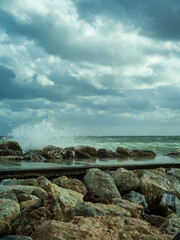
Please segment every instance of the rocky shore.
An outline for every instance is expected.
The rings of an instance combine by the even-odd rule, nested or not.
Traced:
[[[0,182],[0,238],[3,240],[38,240],[42,239],[46,240],[68,240],[73,239],[82,240],[86,239],[109,240],[164,240],[179,239],[178,234],[180,231],[180,169],[164,169],[162,168],[150,170],[127,170],[121,167],[115,171],[103,171],[97,168],[91,168],[82,176],[69,178],[65,176],[50,178],[43,176],[36,178],[12,179],[5,179]],[[105,156],[109,158],[111,154],[117,154],[124,157],[149,155],[149,151],[143,151],[118,148],[115,152],[107,150],[97,150],[91,147],[80,147],[63,149],[52,146],[47,147],[41,150],[36,150],[23,154],[22,150],[18,143],[7,141],[0,144],[0,155],[10,157],[28,160],[28,156],[33,156],[30,160],[38,161],[37,156],[47,160],[64,156],[78,158],[82,153],[89,157]]]

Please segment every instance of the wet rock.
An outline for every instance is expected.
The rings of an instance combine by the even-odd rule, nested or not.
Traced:
[[[79,146],[74,148],[76,149],[74,150],[85,153],[91,156],[91,157],[95,157],[96,155],[96,151],[97,153],[96,148],[88,146]]]
[[[143,194],[144,195],[150,209],[155,212],[159,211],[158,209],[159,203],[163,194],[170,194],[176,196],[180,199],[180,181],[176,178],[165,173],[161,171],[144,171],[143,175],[140,179],[140,189]]]
[[[143,150],[133,150],[126,148],[118,147],[116,150],[117,153],[122,157],[155,157],[156,155],[153,151]]]
[[[36,231],[30,236],[34,239],[32,240],[47,239],[65,240],[74,239],[82,239],[90,240],[94,239],[103,240],[120,240],[118,239],[127,240],[137,239],[140,240],[168,240],[172,239],[172,235],[170,236],[161,233],[157,228],[152,226],[146,222],[138,219],[132,218],[122,219],[118,217],[100,216],[96,216],[94,217],[89,217],[85,218],[81,217],[74,217],[70,222],[54,221],[49,221],[45,222],[34,230]]]
[[[141,204],[144,208],[145,212],[148,208],[148,204],[146,202],[144,195],[143,195],[138,192],[132,191],[128,193],[123,195],[122,198],[138,204]]]
[[[18,143],[14,141],[3,141],[1,142],[0,143],[0,156],[8,155],[21,156],[22,156],[22,149]]]
[[[101,215],[106,216],[113,216],[130,217],[131,215],[131,213],[127,210],[122,207],[119,206],[114,204],[106,204],[96,203],[86,202],[83,202],[79,203],[68,211],[68,215],[72,217],[73,216],[86,216],[84,217],[91,216]]]
[[[175,177],[180,181],[180,169],[176,168],[172,168],[171,170],[167,171],[167,174],[169,174]]]
[[[4,220],[0,220],[0,237],[4,237],[2,236],[10,234],[12,230],[11,231],[11,226],[5,221]]]
[[[10,224],[15,218],[16,216],[20,211],[20,207],[18,203],[9,199],[0,199],[0,220],[2,220]]]
[[[22,236],[18,235],[20,236],[16,235],[10,235],[6,236],[4,236],[4,237],[0,239],[2,240],[34,240],[30,237],[26,236]]]
[[[96,157],[101,158],[118,158],[119,156],[119,154],[110,150],[104,149],[105,148],[97,150],[96,155]]]
[[[114,198],[118,198],[121,197],[121,196],[115,184],[113,179],[108,173],[104,172],[99,169],[95,168],[93,168],[88,170],[84,178],[85,183],[89,190],[89,191],[93,192],[98,193],[98,195],[104,198],[110,199]]]
[[[131,216],[137,218],[142,219],[141,215],[144,213],[144,209],[143,206],[142,206],[139,204],[130,202],[130,201],[123,199],[116,198],[118,199],[113,199],[113,201],[112,202],[118,206],[119,206],[125,209],[131,213]]]
[[[43,147],[41,155],[45,158],[48,159],[62,159],[63,157],[63,149],[59,147],[53,146],[48,146],[44,148]]]
[[[166,154],[166,156],[177,157],[179,157],[180,155],[180,149],[175,149],[175,150],[170,152]]]
[[[64,150],[63,153],[63,159],[76,159],[76,155],[75,152],[68,149],[66,150]]]
[[[136,190],[139,186],[139,179],[135,173],[131,171],[127,170],[123,168],[119,168],[111,175],[114,180],[117,187],[121,194],[122,193],[127,192],[132,190]]]
[[[87,193],[87,189],[86,187],[80,180],[76,179],[69,179],[65,176],[61,176],[63,177],[60,177],[53,179],[52,183],[53,183],[61,187],[72,190],[79,193],[83,194],[83,196]]]
[[[167,216],[173,213],[174,213],[179,216],[180,216],[180,201],[176,196],[168,194],[163,194],[161,200],[159,204],[159,208],[162,216]]]
[[[21,194],[32,194],[33,196],[33,191],[36,190],[38,190],[42,195],[46,192],[43,189],[35,186],[30,186],[14,185],[8,185],[6,186],[0,185],[0,198],[7,198],[9,196],[11,200],[12,198],[10,197],[15,196],[16,198]]]
[[[80,151],[75,150],[75,155],[77,159],[87,159],[92,157],[88,154]]]
[[[166,222],[161,225],[159,229],[160,229],[161,232],[171,234],[176,234],[180,232],[180,217],[174,217],[176,218],[171,218],[166,221]]]
[[[33,150],[31,151],[30,151],[24,154],[23,156],[23,160],[26,161],[39,162],[43,162],[47,159],[41,155],[43,153],[40,151]]]

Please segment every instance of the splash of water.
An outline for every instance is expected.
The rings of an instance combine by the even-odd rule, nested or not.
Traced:
[[[75,135],[75,133],[69,127],[62,123],[60,128],[57,123],[53,120],[47,120],[42,120],[41,122],[35,123],[30,123],[21,125],[12,129],[11,133],[7,134],[10,136],[13,136],[13,140],[18,142],[22,148],[24,152],[25,152],[31,149],[40,149],[46,146],[51,145],[57,146],[60,147],[65,147],[75,145],[73,135]]]

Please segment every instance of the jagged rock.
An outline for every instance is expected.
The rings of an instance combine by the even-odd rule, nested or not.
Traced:
[[[118,147],[116,150],[117,153],[122,157],[155,157],[156,155],[153,151],[143,150],[133,150],[126,148]]]
[[[138,192],[132,191],[128,193],[123,195],[122,198],[130,201],[136,203],[141,204],[144,208],[144,210],[147,210],[148,209],[148,205],[145,199],[144,195],[143,195]]]
[[[52,146],[48,146],[44,148],[43,147],[41,155],[45,158],[48,159],[62,159],[63,155],[63,149],[59,147]]]
[[[75,152],[67,149],[68,150],[64,150],[63,153],[63,159],[75,159],[76,157],[76,156]]]
[[[16,215],[20,212],[20,207],[18,203],[9,199],[0,199],[0,220],[2,220],[10,224],[11,224],[11,222],[15,219]]]
[[[0,237],[4,237],[2,236],[10,234],[12,230],[11,231],[11,226],[5,221],[0,219]]]
[[[149,223],[153,226],[155,226],[159,228],[161,225],[167,221],[167,218],[160,216],[156,215],[152,215],[144,213],[142,215],[141,213],[141,218],[148,222]]]
[[[161,200],[159,204],[159,208],[162,216],[167,216],[173,213],[174,213],[179,216],[180,216],[180,201],[176,196],[168,194],[163,194]]]
[[[56,178],[52,180],[52,184],[53,183],[59,186],[67,189],[71,189],[72,190],[80,193],[84,195],[87,193],[87,189],[86,187],[80,180],[76,179],[69,179],[65,176],[61,176],[61,177]]]
[[[84,178],[85,183],[89,190],[89,191],[97,193],[98,193],[101,197],[109,199],[116,198],[122,197],[121,196],[115,184],[113,179],[108,173],[104,172],[99,169],[95,168],[93,168],[88,170]]]
[[[32,178],[28,179],[21,179],[17,180],[19,181],[21,185],[34,186],[38,185],[37,184],[37,179],[35,178]]]
[[[174,217],[176,218],[171,218],[166,221],[166,222],[161,225],[159,229],[160,229],[161,232],[171,234],[176,234],[180,232],[180,217]]]
[[[159,170],[149,171],[147,171],[147,170],[143,172],[143,175],[140,179],[140,189],[143,194],[144,195],[149,207],[152,211],[159,212],[158,208],[160,200],[163,194],[169,194],[174,195],[180,198],[180,182],[176,177],[172,176],[169,175]]]
[[[121,194],[122,193],[127,192],[132,190],[136,190],[139,186],[139,179],[135,173],[131,171],[127,170],[123,168],[119,168],[111,175],[114,180],[117,187]]]
[[[67,209],[74,206],[78,203],[83,201],[83,196],[82,194],[69,189],[67,189],[60,187],[55,184],[52,184],[49,180],[42,176],[38,178],[37,179],[38,186],[42,188],[43,188],[46,192],[48,188],[49,190],[49,186],[52,186],[52,190],[53,188],[55,193],[56,191],[57,195],[58,193],[59,199],[64,205],[66,209]]]
[[[18,200],[20,203],[24,201],[34,200],[39,199],[37,196],[30,194],[21,194],[19,195],[18,196]]]
[[[142,219],[141,215],[144,214],[144,210],[143,206],[142,206],[139,204],[130,202],[130,201],[123,199],[122,199],[116,198],[118,199],[113,199],[112,202],[118,206],[119,206],[125,209],[131,213],[131,216],[137,218]]]
[[[166,154],[166,156],[177,157],[179,157],[180,155],[180,149],[175,149],[175,150],[170,152]]]
[[[3,179],[0,183],[2,185],[20,185],[20,182],[16,179]]]
[[[93,217],[86,217],[88,218],[80,217],[74,217],[70,222],[54,221],[55,220],[45,222],[41,225],[35,229],[34,233],[30,234],[33,240],[46,239],[67,240],[72,239],[85,240],[83,239],[90,240],[94,239],[101,240],[130,240],[134,239],[143,240],[171,240],[173,236],[162,234],[157,228],[152,226],[146,222],[135,218],[130,218],[122,219],[118,217],[100,216]]]
[[[171,170],[167,171],[167,174],[169,174],[175,177],[179,180],[180,180],[180,169],[176,168],[172,168]]]
[[[21,156],[22,156],[22,149],[18,143],[14,141],[3,141],[1,142],[0,143],[0,156],[8,155]]]
[[[88,192],[84,195],[83,200],[88,202],[97,203],[109,204],[113,202],[112,201],[111,199],[104,198],[97,194],[97,193],[89,191],[90,192]]]
[[[127,210],[122,207],[118,206],[120,205],[110,204],[93,203],[89,202],[80,202],[82,203],[78,203],[75,207],[71,208],[68,212],[68,214],[70,217],[75,216],[85,216],[85,217],[89,216],[102,215],[109,216],[113,216],[130,217],[131,215],[131,213]]]
[[[101,158],[119,158],[120,157],[119,154],[110,150],[104,149],[105,148],[97,150],[96,155],[96,157]]]
[[[21,194],[30,194],[34,195],[33,191],[36,190],[38,190],[42,195],[45,194],[45,191],[41,188],[35,186],[31,186],[15,185],[5,185],[7,186],[0,185],[0,198],[8,198],[9,196],[10,200],[12,196],[17,199],[17,197]]]
[[[97,153],[96,148],[88,146],[79,146],[74,148],[76,149],[74,150],[78,150],[77,151],[85,153],[91,156],[91,157],[95,157],[96,155],[96,151]]]
[[[75,155],[77,159],[87,159],[92,157],[88,154],[77,150],[75,150]]]
[[[2,240],[34,240],[30,237],[26,236],[10,235],[7,235],[9,236],[4,236],[4,237],[0,239]]]

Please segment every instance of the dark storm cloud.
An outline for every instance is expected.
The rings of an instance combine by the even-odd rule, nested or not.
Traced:
[[[160,1],[154,0],[149,1],[147,0],[136,0],[138,1],[130,0],[121,0],[123,1],[115,0],[110,1],[102,0],[97,1],[95,0],[76,0],[77,8],[81,17],[91,21],[93,21],[95,16],[103,14],[112,18],[123,21],[127,26],[131,27],[140,28],[141,34],[166,40],[173,40],[175,41],[180,39],[180,4],[179,0],[158,0]]]

